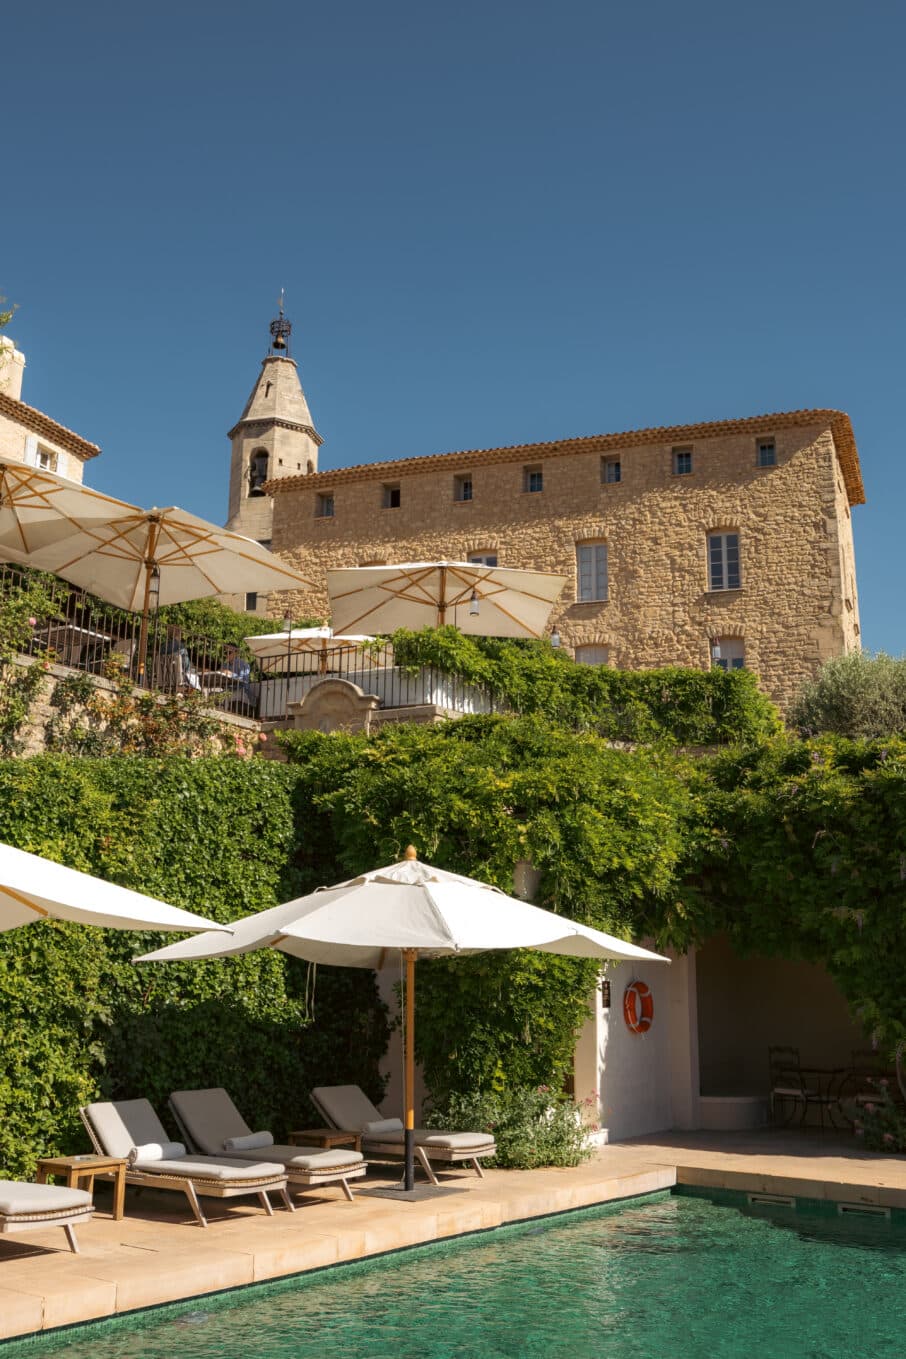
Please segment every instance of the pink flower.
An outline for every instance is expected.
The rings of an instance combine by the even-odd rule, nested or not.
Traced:
[[[875,1103],[867,1102],[864,1107],[866,1113],[871,1114],[876,1113],[876,1107]]]
[[[889,1144],[893,1143],[894,1139],[893,1135],[889,1132],[885,1132],[883,1135],[883,1141]]]
[[[33,628],[37,626],[37,619],[34,617],[29,617],[28,622],[29,626]]]

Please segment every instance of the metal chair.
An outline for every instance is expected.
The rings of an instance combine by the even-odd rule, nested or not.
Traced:
[[[829,1086],[822,1089],[819,1081],[812,1081],[807,1078],[821,1074],[802,1067],[798,1048],[787,1045],[775,1045],[768,1048],[770,1079],[770,1116],[772,1124],[778,1111],[789,1105],[789,1115],[782,1121],[781,1126],[786,1126],[793,1121],[797,1108],[800,1112],[799,1123],[804,1125],[810,1107],[818,1108],[820,1128],[823,1134],[826,1119],[830,1127],[834,1127],[833,1108],[838,1105],[839,1094]]]

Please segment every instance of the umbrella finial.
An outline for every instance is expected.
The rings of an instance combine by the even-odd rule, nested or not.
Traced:
[[[406,847],[404,859],[413,861],[417,859],[417,849],[411,844]]]

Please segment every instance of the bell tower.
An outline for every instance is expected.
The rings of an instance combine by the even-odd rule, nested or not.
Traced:
[[[273,511],[272,500],[262,489],[267,481],[283,477],[303,475],[317,470],[318,449],[323,440],[315,429],[294,361],[290,354],[291,321],[285,316],[282,292],[278,314],[270,323],[271,344],[261,366],[261,371],[238,421],[229,432],[232,447],[227,528],[267,544],[271,539]]]

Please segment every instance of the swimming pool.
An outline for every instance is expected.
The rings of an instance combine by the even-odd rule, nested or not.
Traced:
[[[744,1195],[706,1198],[664,1194],[577,1213],[181,1305],[0,1348],[3,1359],[55,1355],[63,1359],[342,1359],[568,1359],[878,1359],[906,1354],[906,1228],[901,1220],[842,1220],[832,1205],[746,1209]]]

